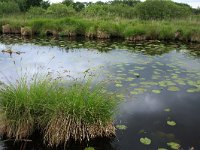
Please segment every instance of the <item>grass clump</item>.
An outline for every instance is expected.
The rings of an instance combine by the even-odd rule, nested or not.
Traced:
[[[107,93],[101,85],[96,84],[92,85],[91,81],[81,82],[76,81],[68,83],[50,79],[51,78],[27,80],[23,78],[15,84],[10,84],[2,86],[0,90],[0,106],[1,110],[0,125],[0,130],[1,134],[5,135],[9,138],[13,138],[17,140],[29,137],[34,131],[39,130],[42,134],[46,143],[52,146],[56,145],[57,146],[63,143],[67,143],[71,139],[78,141],[89,140],[98,137],[110,137],[115,135],[115,128],[113,124],[113,119],[116,109],[118,103],[115,96]]]

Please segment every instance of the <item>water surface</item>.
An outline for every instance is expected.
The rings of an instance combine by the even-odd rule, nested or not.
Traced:
[[[167,143],[174,142],[181,145],[181,148],[186,150],[193,146],[196,149],[200,149],[200,118],[198,115],[200,111],[200,44],[166,43],[158,41],[153,41],[138,43],[131,43],[120,41],[92,41],[79,39],[75,40],[63,39],[24,39],[20,37],[0,36],[0,51],[7,49],[11,49],[16,52],[24,52],[19,55],[14,53],[12,55],[0,52],[0,81],[5,82],[14,81],[22,75],[27,74],[30,76],[38,72],[45,74],[51,74],[57,77],[66,77],[81,78],[84,76],[84,72],[89,70],[91,74],[98,76],[98,80],[106,80],[108,83],[108,91],[118,93],[118,97],[123,97],[124,99],[119,108],[119,113],[116,117],[115,125],[124,125],[128,128],[125,130],[117,130],[117,136],[110,141],[103,139],[90,142],[87,146],[92,146],[96,149],[121,150],[128,150],[132,149],[141,150],[155,150],[159,148],[171,149]],[[34,142],[29,142],[22,148],[31,149],[49,149],[39,142],[34,138]],[[19,148],[11,142],[0,141],[1,149],[15,149]],[[84,149],[85,145],[81,145],[73,143],[68,147],[71,149]],[[140,142],[140,139],[145,137],[151,139],[151,145],[145,145]],[[166,121],[173,121],[177,124],[171,127]]]

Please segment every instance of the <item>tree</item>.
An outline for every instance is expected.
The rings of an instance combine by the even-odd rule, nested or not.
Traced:
[[[74,1],[72,0],[65,0],[61,3],[67,6],[73,5]]]
[[[135,10],[138,17],[142,19],[167,19],[178,18],[185,17],[191,15],[192,11],[190,6],[189,8],[188,5],[180,4],[175,3],[171,1],[161,0],[147,0],[144,2],[140,3],[135,6]]]
[[[74,3],[73,4],[73,8],[78,12],[79,12],[85,8],[85,7],[84,3],[78,2]]]
[[[116,0],[109,2],[112,4],[123,4],[133,7],[137,4],[140,3],[140,0]]]
[[[49,8],[48,6],[47,13],[48,14],[50,14],[55,16],[59,16],[59,17],[72,15],[76,12],[75,11],[72,6],[67,6],[63,4],[59,3],[55,4],[52,4]]]

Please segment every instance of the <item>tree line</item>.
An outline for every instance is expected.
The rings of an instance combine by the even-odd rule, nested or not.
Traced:
[[[0,15],[6,14],[26,13],[34,17],[44,15],[52,15],[58,17],[62,17],[82,14],[82,15],[90,17],[119,17],[131,19],[134,18],[138,18],[146,20],[152,19],[154,20],[161,19],[166,19],[183,18],[187,16],[200,14],[200,8],[195,9],[190,6],[186,4],[178,3],[168,0],[146,0],[144,3],[139,0],[116,0],[105,2],[99,1],[95,3],[87,2],[75,2],[72,0],[64,0],[62,3],[50,4],[49,1],[39,0],[0,0]]]

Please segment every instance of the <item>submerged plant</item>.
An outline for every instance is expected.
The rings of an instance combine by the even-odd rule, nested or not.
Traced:
[[[1,124],[0,132],[10,138],[18,140],[29,137],[35,130],[40,130],[43,134],[45,142],[52,146],[54,145],[58,146],[60,144],[65,143],[72,139],[76,141],[89,140],[98,137],[112,137],[115,133],[115,128],[113,124],[114,116],[118,102],[115,95],[106,93],[102,85],[98,84],[94,84],[90,81],[84,82],[72,81],[68,83],[66,82],[62,82],[48,78],[40,78],[29,81],[23,78],[15,84],[9,84],[0,88],[0,99],[1,115],[0,120]]]

